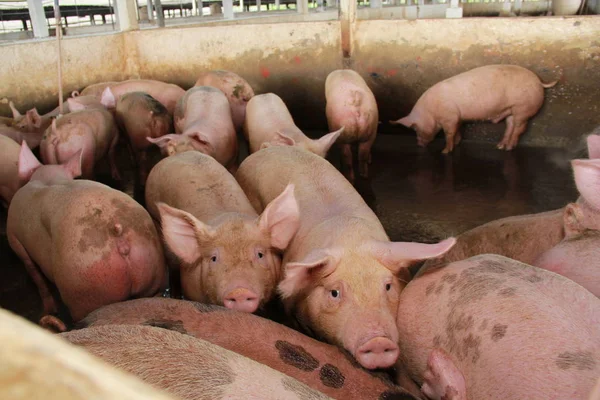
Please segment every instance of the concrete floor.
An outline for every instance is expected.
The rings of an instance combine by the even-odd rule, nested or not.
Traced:
[[[511,152],[498,151],[491,143],[462,143],[452,155],[445,156],[440,153],[445,143],[441,137],[424,149],[417,147],[414,135],[379,135],[374,147],[370,179],[357,179],[356,188],[378,215],[392,240],[432,242],[459,233],[486,222],[506,216],[540,212],[559,208],[578,197],[568,160],[572,155],[568,149],[552,149],[519,147]],[[41,315],[42,306],[36,289],[20,262],[11,250],[6,239],[6,209],[0,209],[0,306],[36,322]],[[336,165],[340,154],[332,149],[329,159]]]

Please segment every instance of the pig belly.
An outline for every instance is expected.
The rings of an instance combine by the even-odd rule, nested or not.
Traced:
[[[468,399],[585,399],[600,372],[600,332],[597,324],[600,302],[577,285],[557,275],[513,261],[506,267],[506,258],[487,255],[455,263],[412,281],[401,295],[398,322],[400,332],[401,358],[415,380],[422,384],[430,352],[436,348],[446,351],[464,377]]]

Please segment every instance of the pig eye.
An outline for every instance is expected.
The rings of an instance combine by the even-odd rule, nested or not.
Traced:
[[[387,283],[385,286],[386,291],[390,291],[391,289],[391,285],[392,287],[391,283]]]
[[[218,256],[214,255],[211,257],[211,262],[215,263],[217,261],[217,257]]]
[[[265,256],[264,255],[263,253],[259,251],[257,254],[259,259],[261,259]]]
[[[340,294],[340,291],[338,290],[331,290],[330,293],[332,298],[339,298]]]

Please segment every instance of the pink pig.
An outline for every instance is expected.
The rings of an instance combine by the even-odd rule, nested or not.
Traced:
[[[168,134],[156,139],[148,138],[147,140],[158,145],[164,155],[172,155],[184,151],[197,150],[212,157],[231,171],[235,170],[237,166],[238,143],[235,129],[232,122],[230,106],[225,95],[218,89],[206,86],[197,86],[188,90],[178,103],[175,112],[174,121],[177,134]]]
[[[161,222],[163,237],[170,250],[182,261],[181,272],[181,284],[184,296],[188,299],[222,305],[239,311],[254,312],[272,299],[280,278],[280,252],[284,250],[297,230],[299,216],[293,186],[286,189],[267,206],[263,214],[259,217],[232,175],[221,165],[211,157],[196,151],[190,151],[163,159],[151,170],[146,187],[146,205],[154,219]]]
[[[396,121],[389,121],[393,124],[401,124],[417,131],[417,138],[419,146],[425,146],[432,141],[437,133],[443,128],[446,138],[446,146],[442,153],[449,153],[461,140],[459,128],[462,121],[487,120],[497,123],[506,118],[506,128],[503,138],[497,145],[498,149],[511,150],[516,147],[520,136],[527,128],[527,123],[540,109],[544,101],[544,88],[552,88],[558,81],[545,84],[541,82],[537,75],[525,68],[515,65],[487,65],[464,72],[436,84],[423,93],[409,115]]]
[[[46,317],[58,310],[48,285],[48,281],[56,286],[63,302],[67,306],[74,321],[80,320],[90,312],[104,305],[136,297],[152,296],[166,284],[163,252],[159,237],[152,221],[145,209],[127,195],[102,184],[86,180],[73,180],[80,172],[81,149],[63,165],[41,165],[24,143],[19,156],[19,176],[22,181],[29,182],[16,193],[8,210],[7,229],[8,242],[13,250],[23,262],[27,271],[36,284],[42,298]]]
[[[201,74],[194,86],[210,86],[220,89],[227,97],[230,105],[232,118],[236,131],[241,131],[245,119],[246,111],[246,106],[248,102],[254,95],[254,91],[247,81],[238,75],[232,72],[223,70],[214,70]]]
[[[369,369],[391,367],[398,357],[398,334],[395,320],[399,296],[404,282],[410,278],[407,267],[417,260],[440,256],[454,245],[453,239],[434,244],[390,242],[379,220],[360,195],[343,175],[325,159],[309,152],[290,146],[273,146],[253,154],[244,160],[235,176],[257,211],[277,197],[287,184],[294,184],[301,217],[299,229],[284,254],[283,262],[285,275],[278,288],[286,309],[303,328],[328,342],[344,347],[355,357],[362,366]]]
[[[354,176],[351,145],[355,143],[358,145],[359,171],[363,178],[368,177],[368,165],[371,161],[371,148],[376,138],[379,119],[376,100],[372,92],[362,77],[356,72],[352,70],[335,70],[329,74],[325,82],[326,112],[329,130],[335,130],[346,127],[336,142],[341,143],[342,153],[342,165],[344,169],[344,173],[350,181],[354,183]]]
[[[254,153],[263,148],[272,145],[297,146],[325,158],[328,151],[343,131],[345,127],[341,127],[334,132],[329,133],[317,140],[310,139],[296,126],[290,113],[282,99],[274,93],[268,93],[255,96],[248,103],[246,119],[244,126],[244,134],[249,141],[250,152]]]
[[[0,200],[7,206],[9,205],[14,195],[21,186],[18,173],[18,163],[20,148],[19,144],[13,140],[5,136],[0,135]]]
[[[40,145],[40,153],[42,160],[45,164],[58,164],[63,163],[79,151],[82,150],[82,178],[94,178],[94,165],[108,154],[113,179],[119,180],[120,176],[116,166],[115,155],[115,149],[119,139],[118,130],[113,117],[109,111],[103,108],[93,108],[74,112],[64,115],[57,120],[53,120],[52,125],[47,130]]]
[[[422,392],[430,399],[542,400],[553,399],[585,399],[600,375],[600,300],[579,285],[559,275],[499,255],[483,254],[437,268],[430,268],[411,281],[401,294],[398,317],[400,364],[421,387]]]

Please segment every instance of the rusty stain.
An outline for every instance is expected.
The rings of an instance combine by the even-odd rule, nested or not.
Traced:
[[[293,59],[294,63],[297,64],[301,64],[302,62],[301,58],[299,56],[295,56]]]
[[[268,68],[266,67],[261,67],[260,70],[260,72],[263,78],[269,78],[270,74],[270,72]]]

